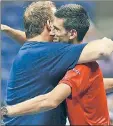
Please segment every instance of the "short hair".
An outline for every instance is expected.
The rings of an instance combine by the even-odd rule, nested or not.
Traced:
[[[43,32],[45,24],[47,23],[47,20],[53,21],[53,17],[54,15],[52,11],[51,4],[55,5],[52,3],[54,2],[48,1],[39,1],[37,2],[32,2],[26,9],[24,15],[24,26],[27,39],[28,38],[32,38],[36,36],[41,34]]]
[[[77,32],[77,39],[78,41],[82,41],[89,28],[90,24],[89,18],[87,13],[84,8],[80,5],[76,4],[69,4],[62,6],[56,11],[55,16],[58,18],[63,18],[64,20],[64,27],[66,30],[70,30],[75,29]]]

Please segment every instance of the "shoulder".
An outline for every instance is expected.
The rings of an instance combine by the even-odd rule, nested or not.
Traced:
[[[95,61],[96,62],[92,62],[81,64],[79,64],[75,66],[75,69],[78,69],[82,71],[91,71],[95,69],[98,69],[99,67],[98,63]]]

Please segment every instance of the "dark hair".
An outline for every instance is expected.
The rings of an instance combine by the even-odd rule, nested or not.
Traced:
[[[58,18],[63,18],[65,20],[64,25],[64,26],[66,30],[70,30],[74,29],[76,30],[78,35],[77,38],[78,41],[82,41],[89,28],[90,24],[89,18],[86,11],[85,10],[81,5],[75,4],[69,4],[62,6],[56,11],[55,16]]]
[[[24,14],[24,26],[27,39],[28,38],[32,38],[36,36],[37,35],[41,34],[43,32],[45,24],[47,23],[47,20],[53,21],[53,17],[54,15],[51,8],[51,4],[54,4],[50,1],[37,1],[39,2],[34,2],[27,7]]]

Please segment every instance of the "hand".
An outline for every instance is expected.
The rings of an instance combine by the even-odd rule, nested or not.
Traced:
[[[0,114],[2,118],[6,115],[9,116],[9,114],[12,108],[11,106],[5,106],[1,107],[1,109]]]
[[[6,25],[1,24],[1,31],[6,31],[10,29],[10,27]]]
[[[106,37],[105,37],[101,39],[107,41],[108,40],[112,41],[112,40]]]
[[[100,39],[102,40],[102,44],[106,43],[106,45],[107,43],[109,48],[108,49],[113,49],[113,41],[110,39],[106,37],[102,38],[104,39]],[[113,51],[113,50],[112,50],[112,51]]]
[[[2,116],[7,115],[7,109],[4,105],[2,108],[1,106],[1,110],[0,113],[1,117],[4,117]]]

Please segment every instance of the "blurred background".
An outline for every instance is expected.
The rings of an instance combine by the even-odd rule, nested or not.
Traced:
[[[82,5],[87,11],[90,17],[91,21],[91,25],[90,29],[87,34],[84,40],[84,42],[87,42],[94,39],[101,38],[105,36],[110,38],[113,39],[113,1],[79,1],[73,2],[75,1],[66,2],[66,0],[65,1],[59,1],[55,2],[56,6],[59,7],[62,5],[72,3],[76,3]],[[7,81],[9,77],[10,69],[14,59],[19,50],[21,46],[18,42],[14,40],[9,37],[4,33],[1,33],[1,39],[2,43],[1,54],[2,62],[1,60],[2,72],[2,104],[6,103],[5,102],[6,95]],[[19,1],[2,1],[1,4],[1,23],[9,26],[13,28],[18,29],[24,31],[23,24],[23,15],[25,8],[33,1],[21,1],[17,0]],[[108,77],[113,78],[113,55],[109,58],[108,58],[104,61],[98,61],[102,70],[104,77]],[[109,105],[113,106],[113,93],[109,93],[108,95],[107,93],[108,103]],[[113,114],[113,107],[110,111],[111,114]]]

